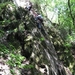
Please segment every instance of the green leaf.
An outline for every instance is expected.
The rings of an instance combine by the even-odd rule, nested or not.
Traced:
[[[45,40],[42,36],[40,39],[40,41],[44,41]]]

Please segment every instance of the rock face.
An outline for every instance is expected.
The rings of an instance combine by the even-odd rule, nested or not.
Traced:
[[[12,23],[8,23],[8,25],[6,25],[3,27],[1,28],[5,31],[9,31],[8,35],[6,37],[7,42],[9,42],[9,41],[14,43],[16,46],[15,41],[19,41],[18,42],[21,48],[21,55],[25,57],[26,57],[26,61],[23,62],[23,64],[33,64],[34,66],[34,68],[28,69],[24,68],[20,70],[21,74],[22,75],[68,75],[65,70],[63,65],[59,62],[55,49],[51,40],[49,36],[50,36],[47,32],[47,28],[43,25],[41,23],[41,28],[39,29],[36,22],[34,18],[27,9],[24,9],[24,8],[20,6],[20,7],[17,8],[17,11],[16,8],[13,12],[10,9],[8,14],[7,12],[4,13],[8,15],[2,15],[7,18],[5,19],[9,19],[10,18],[11,22]],[[11,14],[11,15],[10,17],[10,12],[12,13]],[[8,74],[3,74],[6,75],[10,75]],[[25,62],[27,61],[30,63]],[[16,1],[18,0],[13,0]],[[13,13],[14,11],[14,15]],[[7,17],[9,16],[9,18]]]
[[[3,59],[0,59],[0,75],[11,75],[9,66],[6,64],[5,63]]]

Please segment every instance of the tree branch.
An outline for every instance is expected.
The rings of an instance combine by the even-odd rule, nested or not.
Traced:
[[[74,19],[71,8],[70,0],[68,0],[68,5],[71,18],[72,18],[73,24],[75,27]]]

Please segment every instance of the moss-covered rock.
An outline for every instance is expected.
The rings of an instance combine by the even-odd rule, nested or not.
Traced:
[[[33,16],[33,15],[30,14],[29,11],[25,10],[25,9],[20,7],[16,9],[12,5],[8,4],[5,8],[5,9],[1,14],[0,16],[3,15],[3,17],[0,17],[3,19],[1,23],[1,29],[5,35],[7,31],[7,35],[5,36],[4,34],[5,39],[6,37],[6,45],[7,43],[11,45],[11,46],[6,48],[9,48],[9,52],[10,54],[8,56],[13,59],[10,60],[9,58],[9,61],[11,69],[14,67],[20,68],[21,74],[22,75],[67,75],[64,69],[64,66],[59,62],[56,51],[55,52],[55,48],[54,46],[58,47],[59,45],[59,49],[63,43],[63,41],[61,40],[57,30],[54,28],[50,28],[50,29],[46,27],[43,25],[42,24],[41,29],[38,28],[35,20]],[[24,56],[24,59],[21,57]],[[13,46],[12,48],[9,47]],[[11,8],[12,10],[12,11],[10,10]],[[5,43],[5,42],[3,39],[4,43]],[[20,58],[21,60],[21,61],[19,60]],[[1,38],[3,38],[2,36]]]

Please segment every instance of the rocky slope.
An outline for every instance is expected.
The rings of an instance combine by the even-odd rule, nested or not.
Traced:
[[[51,38],[50,35],[51,32],[50,32],[49,28],[45,27],[46,26],[41,24],[41,28],[39,29],[35,20],[34,16],[26,9],[21,7],[17,7],[17,9],[15,5],[10,3],[10,4],[8,3],[0,9],[4,10],[1,13],[0,17],[2,21],[1,20],[1,24],[0,28],[3,32],[3,33],[1,32],[2,36],[1,34],[0,39],[1,43],[0,44],[2,44],[6,45],[9,50],[11,49],[11,50],[13,49],[9,47],[10,42],[14,47],[15,47],[17,51],[15,51],[16,54],[20,54],[25,57],[23,61],[20,63],[23,65],[25,65],[25,69],[24,67],[16,69],[16,73],[18,69],[18,73],[15,74],[18,75],[71,75],[71,73],[69,73],[69,72],[64,69],[66,69],[63,65],[58,59],[57,54],[56,52]],[[3,59],[5,60],[9,60],[10,58],[10,52],[9,55],[5,54],[7,55],[3,54],[6,55],[2,57],[8,57]],[[11,70],[13,68],[13,69],[16,67],[11,67],[10,65]],[[10,73],[8,74],[7,73],[4,75],[11,75]],[[12,61],[14,59],[13,57]],[[3,75],[2,73],[1,75]]]

